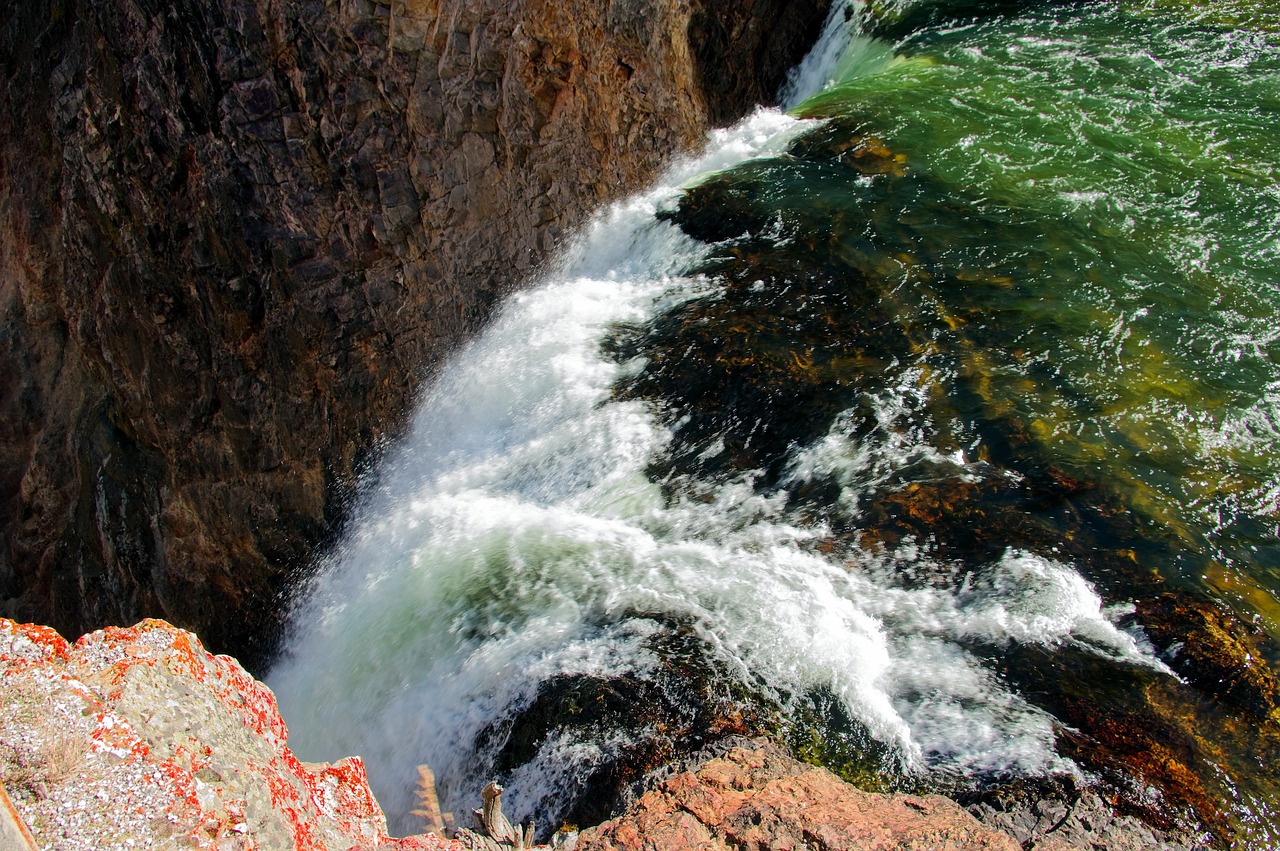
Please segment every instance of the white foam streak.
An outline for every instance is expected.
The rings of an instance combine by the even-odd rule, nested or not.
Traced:
[[[904,470],[919,469],[931,477],[941,473],[976,480],[983,474],[983,464],[969,464],[962,452],[942,452],[928,440],[932,426],[925,412],[931,389],[924,370],[912,366],[898,368],[898,375],[886,370],[883,391],[865,395],[859,408],[838,416],[824,438],[794,454],[788,473],[791,484],[830,477],[840,485],[843,507],[852,514],[857,515],[859,495],[873,492],[902,477]],[[868,417],[874,422],[870,434],[860,440],[850,440],[848,435],[859,422]]]

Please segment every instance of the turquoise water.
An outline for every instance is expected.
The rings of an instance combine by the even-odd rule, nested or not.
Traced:
[[[379,797],[406,831],[417,762],[434,767],[445,809],[466,810],[490,777],[503,781],[512,814],[550,826],[602,819],[630,780],[727,734],[767,735],[871,788],[939,789],[966,798],[1052,777],[1094,784],[1123,811],[1220,846],[1279,847],[1275,761],[1280,758],[1280,581],[1280,12],[1260,4],[1045,4],[967,19],[944,14],[838,18],[793,83],[792,113],[764,110],[709,138],[705,153],[675,166],[658,185],[606,211],[429,386],[409,437],[389,455],[376,488],[298,606],[294,636],[270,680],[304,759],[363,754]]]

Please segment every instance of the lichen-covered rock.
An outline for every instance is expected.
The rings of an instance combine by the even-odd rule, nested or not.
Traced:
[[[485,801],[494,805],[481,833],[461,832],[455,841],[428,834],[392,839],[358,756],[329,764],[304,764],[293,756],[273,694],[231,658],[207,653],[195,635],[157,620],[95,632],[70,644],[51,628],[0,619],[0,781],[39,848],[60,851],[123,851],[127,849],[205,849],[216,851],[460,851],[475,847],[520,847],[526,838],[500,814],[495,783]],[[1174,841],[1116,813],[1088,789],[1046,788],[988,796],[966,810],[943,796],[864,793],[821,768],[801,763],[767,741],[734,736],[649,776],[618,817],[578,834],[575,851],[694,849],[847,849],[1053,851],[1100,848],[1188,849],[1199,845]]]
[[[153,848],[248,849],[296,849],[300,851],[348,851],[353,848],[416,851],[459,847],[432,835],[389,839],[384,815],[369,788],[362,761],[357,756],[318,766],[297,761],[286,744],[287,733],[270,690],[247,674],[233,658],[208,654],[194,635],[157,620],[145,621],[130,629],[112,628],[87,635],[71,646],[52,629],[0,619],[0,778],[41,848],[75,851]]]
[[[279,593],[335,530],[364,459],[403,424],[423,375],[479,325],[498,296],[528,278],[553,245],[594,207],[649,178],[666,158],[700,139],[709,122],[740,114],[775,87],[817,34],[829,0],[716,3],[707,0],[121,0],[18,3],[0,26],[0,614],[54,625],[69,635],[151,614],[196,630],[209,645],[259,669],[282,616]]]
[[[953,801],[939,796],[889,795],[862,792],[825,770],[800,763],[766,742],[744,742],[716,756],[675,771],[656,781],[619,817],[581,833],[575,851],[711,849],[858,849],[864,851],[886,849],[994,849],[1020,851],[1021,846],[1006,833],[982,825]]]

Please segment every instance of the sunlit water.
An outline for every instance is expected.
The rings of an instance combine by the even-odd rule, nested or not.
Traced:
[[[539,283],[514,298],[427,390],[408,438],[390,452],[354,521],[298,602],[288,650],[269,677],[303,759],[363,755],[379,798],[403,830],[417,764],[434,767],[445,808],[465,813],[492,775],[506,782],[511,814],[555,827],[610,766],[633,758],[642,740],[688,746],[646,712],[601,721],[580,704],[616,699],[623,684],[682,701],[690,677],[701,702],[836,761],[947,788],[1064,771],[1087,780],[1110,763],[1062,740],[1082,700],[1101,712],[1169,693],[1160,711],[1206,725],[1187,746],[1210,794],[1254,843],[1276,840],[1265,803],[1274,781],[1228,734],[1238,717],[1189,687],[1150,641],[1134,605],[1169,587],[1217,601],[1254,626],[1259,651],[1276,661],[1280,468],[1280,37],[1250,6],[1081,5],[926,26],[894,44],[857,35],[861,17],[839,15],[783,94],[793,114],[764,110],[708,139],[705,154],[677,165],[653,188],[601,213]]]

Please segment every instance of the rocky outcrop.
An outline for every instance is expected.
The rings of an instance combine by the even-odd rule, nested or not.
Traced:
[[[214,649],[232,651],[255,669],[268,651],[289,579],[335,531],[364,460],[402,424],[424,374],[482,321],[497,297],[531,275],[548,250],[594,206],[645,180],[672,153],[697,141],[709,121],[726,121],[772,91],[817,33],[828,0],[719,4],[704,0],[306,0],[51,1],[17,5],[0,35],[0,612],[52,624],[69,634],[153,614],[198,630]]]
[[[898,849],[984,849],[1018,851],[1023,847],[1005,832],[983,826],[956,803],[940,796],[890,795],[861,792],[824,769],[800,763],[767,742],[742,740],[720,746],[720,754],[693,762],[656,781],[621,816],[582,833],[575,851],[594,851],[704,849],[816,849],[820,851]]]
[[[394,840],[387,836],[385,817],[369,789],[362,761],[354,756],[331,765],[299,763],[286,745],[287,733],[271,692],[229,657],[209,655],[193,635],[159,621],[146,621],[128,629],[115,628],[87,635],[71,646],[51,629],[0,619],[0,778],[39,848],[94,851],[129,848],[271,849],[416,851],[461,847],[431,835]]]

